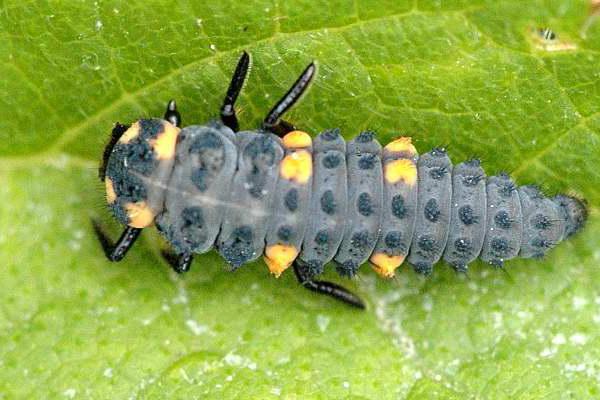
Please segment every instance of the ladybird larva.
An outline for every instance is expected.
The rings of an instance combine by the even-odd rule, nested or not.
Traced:
[[[420,274],[431,274],[436,263],[442,259],[460,273],[467,271],[469,263],[478,257],[497,267],[513,257],[541,257],[557,244],[582,228],[587,216],[585,205],[576,198],[564,195],[547,198],[534,186],[517,187],[508,174],[486,177],[479,160],[469,160],[454,167],[445,149],[437,148],[419,156],[409,137],[398,138],[382,148],[373,132],[365,131],[346,143],[338,128],[326,131],[313,138],[280,119],[308,87],[317,69],[312,62],[281,100],[271,110],[259,130],[239,131],[234,105],[243,85],[250,61],[248,54],[243,52],[221,109],[221,120],[181,128],[181,119],[174,101],[170,101],[163,119],[142,119],[129,126],[117,124],[100,168],[100,178],[105,182],[107,202],[116,219],[127,226],[118,241],[113,245],[96,221],[94,227],[109,261],[119,261],[134,244],[142,229],[154,223],[173,249],[166,257],[177,272],[189,270],[193,256],[215,248],[234,270],[262,255],[271,273],[277,277],[292,265],[299,282],[308,289],[334,297],[356,307],[364,308],[363,300],[335,283],[314,280],[332,260],[341,276],[352,277],[368,259],[379,276],[390,278],[405,260]]]

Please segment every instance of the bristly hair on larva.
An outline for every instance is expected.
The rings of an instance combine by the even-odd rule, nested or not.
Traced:
[[[446,147],[438,147],[419,155],[410,137],[399,137],[382,147],[371,130],[362,132],[347,142],[338,128],[326,130],[314,138],[280,117],[305,93],[316,72],[315,63],[310,63],[292,86],[267,114],[261,127],[255,130],[240,131],[234,105],[243,86],[250,64],[250,57],[245,51],[239,61],[222,105],[219,119],[204,124],[181,127],[181,118],[174,100],[169,101],[164,118],[142,119],[127,125],[116,124],[102,158],[99,175],[105,187],[108,206],[116,219],[126,226],[120,238],[113,244],[98,222],[93,224],[108,260],[120,261],[145,228],[155,224],[172,249],[164,256],[177,272],[189,271],[194,255],[215,249],[234,270],[262,255],[270,272],[277,277],[292,266],[298,281],[309,290],[331,296],[353,306],[364,308],[365,304],[359,297],[337,284],[316,279],[330,261],[341,276],[354,277],[364,263],[369,262],[376,273],[385,278],[393,278],[398,267],[406,260],[418,274],[429,275],[440,259],[460,273],[467,273],[469,264],[477,258],[497,268],[514,257],[540,258],[556,245],[581,229],[587,217],[586,205],[574,196],[562,195],[549,198],[536,186],[518,186],[506,172],[488,178],[476,157],[453,166]]]

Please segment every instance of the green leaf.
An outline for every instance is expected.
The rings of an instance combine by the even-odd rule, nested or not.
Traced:
[[[585,1],[402,1],[334,0],[162,2],[22,2],[7,0],[0,6],[0,257],[0,398],[399,398],[597,398],[600,394],[600,252],[597,239],[600,234],[600,19],[590,19],[591,6]],[[475,262],[468,278],[457,276],[441,263],[429,280],[417,276],[405,266],[394,281],[378,280],[365,264],[357,280],[343,283],[367,298],[369,309],[362,313],[300,289],[290,272],[275,281],[260,260],[232,274],[224,272],[225,263],[214,254],[196,257],[191,273],[176,277],[159,257],[160,238],[149,230],[121,264],[107,263],[89,225],[91,215],[110,221],[95,170],[113,123],[162,114],[166,100],[176,97],[186,126],[215,118],[230,75],[243,48],[253,54],[253,71],[239,102],[242,128],[252,129],[311,59],[319,62],[319,74],[312,90],[288,117],[312,133],[338,126],[348,138],[367,128],[376,130],[382,143],[400,134],[411,135],[420,152],[446,144],[455,163],[475,154],[483,159],[488,175],[508,170],[522,184],[538,182],[548,193],[567,192],[587,199],[591,220],[581,233],[551,252],[544,261],[514,260],[503,273]],[[536,30],[547,25],[559,35],[553,43],[543,42]],[[326,277],[340,281],[331,271]]]

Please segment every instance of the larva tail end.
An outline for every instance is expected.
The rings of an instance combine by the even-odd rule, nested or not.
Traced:
[[[566,216],[566,225],[565,238],[568,238],[578,232],[584,226],[588,216],[588,213],[585,201],[579,199],[571,196],[561,194],[554,197],[553,201],[562,208]]]

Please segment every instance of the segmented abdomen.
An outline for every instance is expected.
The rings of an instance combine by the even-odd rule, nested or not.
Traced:
[[[272,273],[279,275],[296,259],[313,274],[321,273],[324,265],[333,260],[340,275],[352,276],[367,259],[381,276],[390,277],[406,258],[417,272],[428,274],[441,258],[457,270],[465,271],[469,263],[478,257],[497,266],[516,256],[539,257],[581,227],[585,218],[585,208],[577,199],[562,195],[549,199],[533,186],[517,187],[506,174],[487,178],[476,159],[453,166],[444,149],[435,149],[419,157],[409,138],[400,138],[382,148],[371,132],[363,132],[347,144],[336,129],[324,132],[312,141],[305,132],[294,131],[281,140],[272,134],[254,131],[232,134],[227,128],[215,125],[203,127],[191,126],[181,131],[175,163],[167,189],[165,208],[157,220],[158,227],[179,252],[204,252],[214,245],[223,257],[235,268],[265,253],[265,260]]]

